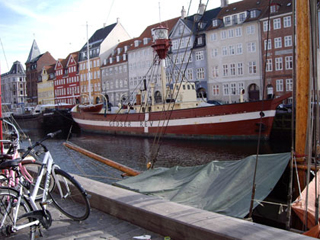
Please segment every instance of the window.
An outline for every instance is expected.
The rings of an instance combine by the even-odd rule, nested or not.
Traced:
[[[212,74],[213,78],[215,78],[219,77],[219,75],[218,66],[214,66],[212,70]]]
[[[243,52],[242,43],[238,43],[236,46],[236,51],[237,55],[244,53]]]
[[[282,38],[280,37],[276,38],[274,40],[274,47],[277,48],[282,48]]]
[[[287,69],[288,70],[293,68],[293,57],[291,56],[286,56],[285,59],[285,69]]]
[[[203,60],[204,60],[204,52],[203,51],[199,51],[195,53],[196,61]]]
[[[286,91],[293,91],[293,83],[292,79],[286,79]]]
[[[239,21],[240,23],[245,21],[246,17],[246,12],[242,12],[244,13],[240,13],[239,16]]]
[[[292,36],[285,36],[284,39],[284,46],[287,47],[291,47],[292,45]]]
[[[242,36],[242,28],[241,27],[237,27],[235,30],[235,36],[238,37]]]
[[[255,33],[255,26],[251,25],[249,26],[247,26],[246,31],[247,35],[250,35]]]
[[[240,94],[242,89],[244,89],[244,83],[241,82],[237,84],[238,88],[237,86],[237,94]]]
[[[235,46],[229,46],[229,54],[231,55],[235,55]]]
[[[213,58],[218,56],[218,49],[216,48],[217,49],[212,49],[212,56]]]
[[[224,96],[228,96],[229,94],[229,84],[228,83],[224,83],[223,86],[223,94]]]
[[[237,66],[237,75],[243,75],[243,63],[238,63]]]
[[[225,30],[221,32],[221,38],[222,40],[227,38],[227,32]]]
[[[255,61],[251,61],[250,63],[249,61],[249,69],[248,70],[249,74],[253,74],[257,73],[257,66]]]
[[[220,94],[220,90],[219,85],[213,85],[212,88],[212,92],[213,96],[216,96]]]
[[[270,21],[264,21],[263,24],[263,30],[264,32],[269,31],[270,31],[271,26]]]
[[[197,71],[197,79],[204,79],[205,78],[204,73],[204,68],[198,68]]]
[[[283,61],[282,57],[278,57],[280,58],[275,58],[275,70],[278,71],[283,70]]]
[[[227,56],[228,54],[228,52],[227,47],[222,47],[222,54],[223,56]]]
[[[236,83],[231,83],[230,86],[231,94],[234,94],[235,96],[236,92]]]
[[[218,20],[216,19],[215,18],[212,22],[213,27],[217,27],[218,25]]]
[[[228,76],[228,66],[229,65],[225,64],[223,66],[223,76]]]
[[[228,34],[229,39],[230,38],[234,38],[234,29],[229,29]]]
[[[212,33],[210,36],[210,40],[212,41],[216,41],[217,39],[217,34],[216,33]]]
[[[247,51],[250,52],[255,52],[256,50],[256,44],[253,42],[249,42],[251,43],[247,43]]]
[[[203,44],[203,40],[202,37],[198,37],[197,39],[197,43],[198,45],[202,45]]]
[[[273,27],[276,31],[276,29],[281,29],[281,19],[279,18],[275,19],[273,21]]]
[[[235,76],[236,74],[236,67],[234,63],[230,64],[230,74],[231,76]]]
[[[238,16],[236,15],[232,15],[232,24],[234,25],[238,23]]]
[[[279,92],[283,92],[283,79],[280,79],[276,80],[276,91]]]
[[[269,38],[268,43],[268,50],[271,50],[272,48],[271,38],[270,40]],[[264,40],[264,50],[267,50],[267,40]]]
[[[193,71],[190,67],[188,70],[187,68],[187,74],[188,80],[192,80],[193,78]]]
[[[284,28],[291,27],[291,16],[288,16],[283,18],[283,22]]]
[[[253,10],[251,11],[250,12],[250,18],[256,18],[258,14],[258,11],[257,10]]]
[[[231,25],[231,20],[230,16],[226,16],[225,18],[224,16],[224,23],[226,26]]]
[[[266,72],[271,72],[273,68],[272,67],[272,59],[267,59],[266,66]]]

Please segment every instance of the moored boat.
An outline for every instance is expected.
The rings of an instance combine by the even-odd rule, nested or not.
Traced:
[[[144,79],[144,88],[135,96],[135,102],[130,102],[126,106],[114,107],[109,111],[104,110],[98,111],[83,111],[81,105],[75,106],[71,112],[74,120],[85,131],[113,134],[117,134],[182,138],[221,139],[259,139],[269,139],[277,106],[290,95],[283,96],[276,99],[247,102],[242,102],[217,106],[205,103],[197,98],[195,84],[186,80],[172,83],[167,83],[165,73],[165,60],[170,44],[168,37],[168,29],[160,25],[160,26],[152,30],[153,42],[152,46],[157,53],[157,58],[154,62],[161,66],[161,83],[162,93],[161,100],[155,98],[155,83],[147,83]],[[147,90],[147,85],[150,86]]]

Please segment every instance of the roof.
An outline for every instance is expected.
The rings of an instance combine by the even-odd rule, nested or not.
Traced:
[[[215,19],[219,19],[221,23],[223,23],[223,19],[224,17],[248,11],[257,10],[261,13],[256,16],[257,17],[251,18],[249,13],[248,16],[244,22],[253,21],[258,19],[262,17],[268,6],[269,1],[263,0],[243,0],[238,2],[237,2],[230,4],[229,4],[225,7],[222,8]],[[213,28],[211,23],[211,26],[206,30],[209,30]],[[225,25],[221,24],[217,27],[221,27]]]
[[[201,16],[200,14],[195,14],[191,16],[189,16],[182,20],[184,21],[184,22],[188,27],[190,29],[194,32],[196,32],[199,30],[196,28],[195,19],[198,15],[199,17],[199,22],[206,24],[201,28],[201,30],[205,30],[206,29],[212,25],[212,19],[216,18],[220,11],[221,11],[221,7],[217,7],[219,8],[212,9],[204,12],[205,13]]]
[[[9,72],[2,74],[0,75],[3,76],[17,74],[25,74],[25,71],[22,64],[18,61],[15,61],[12,66]]]
[[[276,5],[278,8],[275,12],[270,14],[271,17],[275,15],[278,15],[286,13],[292,12],[292,0],[273,0],[271,4],[271,6]],[[263,18],[269,17],[269,7],[265,12],[262,17]]]
[[[28,58],[26,62],[27,63],[31,62],[32,61],[41,54],[37,44],[35,40],[34,39],[29,53],[29,54]]]
[[[113,23],[115,24],[112,24],[103,28],[96,30],[96,32],[92,35],[88,41],[89,43],[90,48],[96,48],[100,46],[103,41],[110,33],[116,25],[118,23]],[[86,52],[87,50],[87,41],[81,49],[80,52]],[[79,54],[79,61],[82,61],[86,59],[87,58],[83,58],[82,54]],[[99,53],[97,53],[97,56],[99,56]]]

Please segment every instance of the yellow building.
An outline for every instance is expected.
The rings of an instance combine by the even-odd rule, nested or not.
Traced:
[[[54,104],[54,79],[55,77],[54,72],[54,68],[55,64],[51,64],[53,65],[47,65],[42,68],[41,75],[41,81],[37,83],[38,97],[38,104]]]

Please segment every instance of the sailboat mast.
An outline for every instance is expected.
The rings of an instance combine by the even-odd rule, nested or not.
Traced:
[[[310,62],[310,36],[309,1],[303,0],[296,0],[297,17],[296,18],[297,25],[296,28],[297,30],[296,45],[297,60],[296,67],[296,119],[295,150],[297,154],[304,155],[306,150],[306,140],[309,99]]]
[[[86,24],[87,36],[87,57],[88,73],[88,87],[89,103],[91,106],[91,79],[90,66],[90,62],[89,47],[88,31],[88,23]]]

